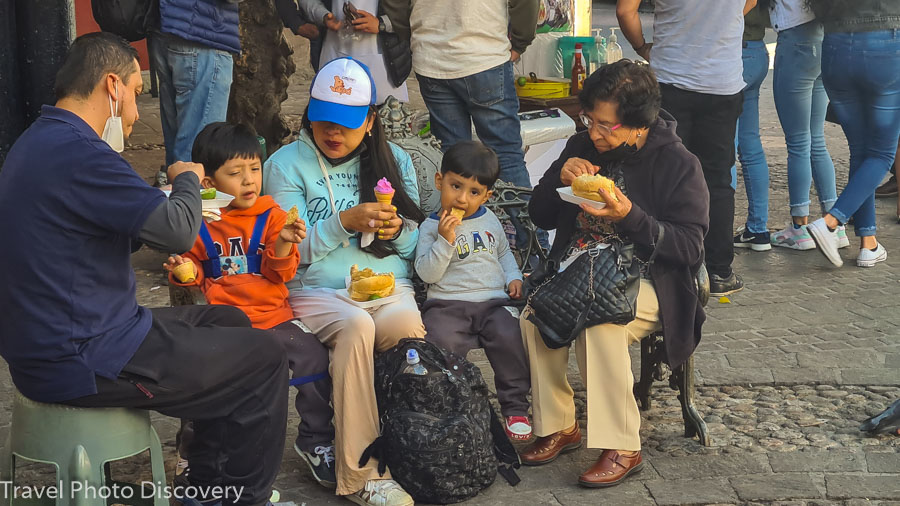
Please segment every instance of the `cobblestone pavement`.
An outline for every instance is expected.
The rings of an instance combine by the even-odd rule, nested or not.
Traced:
[[[900,396],[900,313],[896,312],[900,264],[893,255],[900,255],[900,226],[893,221],[895,199],[878,200],[879,237],[892,256],[873,270],[855,268],[856,244],[843,251],[846,266],[835,270],[817,251],[736,252],[735,269],[745,277],[746,289],[725,301],[710,300],[704,338],[694,356],[698,383],[696,404],[709,426],[712,446],[703,448],[696,440],[684,438],[679,403],[665,381],[655,384],[652,409],[643,413],[644,470],[624,484],[609,489],[589,490],[577,487],[576,478],[600,453],[586,448],[566,455],[546,467],[520,469],[522,483],[513,489],[501,480],[465,505],[537,504],[548,505],[641,504],[900,504],[900,438],[891,436],[867,437],[855,430],[861,420],[878,412]],[[786,152],[773,104],[770,75],[761,90],[761,133],[771,169],[770,229],[778,229],[788,222]],[[349,504],[317,486],[291,447],[298,418],[292,412],[281,473],[276,483],[284,500],[311,505]],[[125,157],[148,179],[163,162],[157,101],[145,95],[140,98],[141,118]],[[139,302],[149,306],[168,306],[168,292],[160,268],[163,256],[144,250],[134,256]],[[311,74],[305,67],[303,40],[294,39],[298,49],[298,74],[294,76],[284,111],[293,119],[302,113]],[[841,186],[846,182],[848,157],[845,139],[837,126],[827,124],[826,135]],[[10,421],[12,383],[4,367],[0,379],[0,442],[5,439]],[[161,436],[172,473],[176,420],[154,414],[153,421]],[[148,473],[144,461],[136,457],[114,465],[114,475],[134,478]],[[19,475],[26,483],[49,483],[53,479],[47,466],[20,466]],[[573,361],[569,371],[582,424],[585,395]],[[736,226],[743,222],[747,200],[739,177]],[[493,375],[481,351],[470,354],[491,384]],[[424,108],[414,79],[409,81],[412,106]],[[608,26],[611,13],[601,11],[594,14]],[[637,372],[639,353],[635,346],[632,357]]]

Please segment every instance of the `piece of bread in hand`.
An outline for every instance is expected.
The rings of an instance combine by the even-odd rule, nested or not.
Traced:
[[[618,202],[615,192],[615,183],[610,179],[601,175],[588,175],[584,174],[579,176],[573,181],[572,190],[574,195],[596,201],[606,202],[599,192],[600,187],[604,189]]]
[[[371,268],[359,269],[357,264],[353,264],[350,269],[351,281],[348,291],[351,299],[357,301],[367,301],[390,296],[393,292],[395,287],[395,279],[393,273],[375,273]]]

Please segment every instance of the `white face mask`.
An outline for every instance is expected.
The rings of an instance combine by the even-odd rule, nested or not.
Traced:
[[[121,116],[118,116],[118,110],[119,100],[116,100],[116,104],[114,108],[112,97],[109,97],[111,116],[107,121],[103,132],[101,138],[110,145],[111,148],[118,153],[124,152],[124,133]],[[115,82],[115,93],[118,98],[118,81]]]

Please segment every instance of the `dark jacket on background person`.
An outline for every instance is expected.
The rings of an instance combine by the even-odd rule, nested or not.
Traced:
[[[646,260],[655,248],[659,250],[650,271],[658,299],[669,365],[674,368],[686,361],[699,343],[705,314],[698,299],[694,276],[703,261],[703,241],[709,226],[709,194],[698,159],[685,148],[676,134],[674,117],[660,110],[660,116],[650,130],[644,147],[621,163],[627,194],[633,205],[629,214],[615,225],[616,232],[626,240],[634,244],[637,258]],[[550,256],[561,259],[575,230],[576,218],[581,209],[577,206],[562,200],[556,190],[563,187],[560,177],[562,167],[569,158],[579,157],[599,166],[599,154],[585,131],[570,138],[564,150],[535,186],[529,205],[529,213],[535,225],[546,230],[557,229]],[[661,224],[665,231],[663,240],[657,244],[659,229],[657,224]]]
[[[239,27],[238,4],[222,0],[160,0],[160,25],[161,31],[204,46],[234,53],[240,53],[241,49]]]
[[[310,48],[311,64],[316,71],[320,64],[320,52],[327,28],[324,28],[324,18],[327,13],[332,13],[343,6],[342,0],[318,0],[324,9],[307,11],[298,5],[298,0],[275,0],[275,6],[284,24],[296,34],[301,25],[308,22],[323,28],[322,33],[318,41],[311,41]],[[391,31],[382,32],[378,34],[378,42],[389,79],[394,86],[399,87],[409,76],[412,66],[412,58],[409,45],[408,28],[406,38],[397,33],[391,24]],[[379,18],[387,17],[389,21],[390,17],[384,10],[384,2],[379,0],[378,11],[374,15]],[[407,18],[407,28],[409,23]]]
[[[824,23],[825,33],[867,32],[896,29],[900,29],[900,0],[810,0],[810,5],[818,20]]]

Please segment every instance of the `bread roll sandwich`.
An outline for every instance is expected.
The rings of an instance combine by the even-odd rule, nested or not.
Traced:
[[[370,268],[359,270],[358,265],[354,264],[350,269],[351,281],[349,289],[349,294],[351,299],[357,301],[368,301],[390,296],[393,292],[395,287],[395,279],[393,273],[376,273]]]
[[[572,188],[573,194],[580,197],[601,202],[606,202],[599,192],[599,188],[603,188],[618,202],[615,192],[615,183],[610,179],[601,175],[588,175],[584,174],[579,176],[573,181]]]

